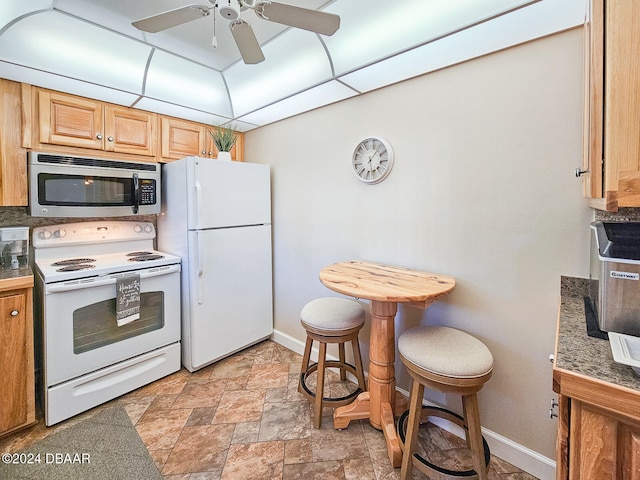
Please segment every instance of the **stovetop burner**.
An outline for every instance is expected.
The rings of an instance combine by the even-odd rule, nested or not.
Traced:
[[[135,257],[139,256],[150,255],[154,253],[150,251],[137,251],[135,252],[127,253],[126,256],[129,257]]]
[[[159,254],[145,253],[145,254],[134,256],[128,259],[128,261],[133,262],[142,262],[160,259],[164,258],[164,256]]]
[[[96,260],[92,258],[73,258],[75,259],[70,259],[58,261],[51,264],[53,266],[68,266],[96,262]]]
[[[62,272],[77,271],[90,269],[95,268],[95,265],[83,263],[80,263],[76,264],[71,264],[55,270],[58,272]]]

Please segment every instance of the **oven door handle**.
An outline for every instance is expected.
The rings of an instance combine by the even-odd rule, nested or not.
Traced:
[[[116,283],[117,277],[122,275],[112,275],[107,277],[90,281],[85,280],[83,281],[64,282],[57,284],[46,285],[46,294],[77,290],[98,287]],[[166,266],[150,269],[150,270],[140,273],[140,278],[145,279],[180,271],[180,265],[178,264]]]

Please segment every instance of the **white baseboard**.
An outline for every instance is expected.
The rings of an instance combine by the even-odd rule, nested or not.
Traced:
[[[541,480],[555,480],[556,462],[501,435],[483,427],[482,432],[490,448],[492,454],[498,457]],[[274,330],[271,339],[277,343],[301,355],[304,353],[304,342],[280,331]],[[455,425],[445,421],[440,422],[434,418],[434,423],[446,430],[459,436],[465,436],[460,428]],[[312,361],[317,361],[318,352],[316,348],[312,352]],[[398,388],[395,389],[408,398],[409,394],[406,390]]]

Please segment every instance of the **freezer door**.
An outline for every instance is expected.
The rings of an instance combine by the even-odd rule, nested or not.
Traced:
[[[184,352],[189,352],[190,358],[182,360],[186,367],[193,371],[270,336],[273,329],[272,306],[272,283],[271,226],[242,227],[189,232],[190,250],[195,254],[191,257],[190,276],[190,318],[182,321],[190,321],[189,336],[182,341],[191,342]]]
[[[188,210],[190,230],[271,223],[270,169],[268,165],[205,159],[193,157],[189,176],[190,206]]]

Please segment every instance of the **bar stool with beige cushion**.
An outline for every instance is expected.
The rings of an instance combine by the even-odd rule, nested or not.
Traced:
[[[358,302],[349,299],[334,297],[326,297],[313,300],[304,306],[300,314],[301,324],[305,328],[307,336],[301,370],[298,391],[314,404],[314,428],[320,428],[323,406],[336,407],[351,403],[358,394],[366,389],[361,357],[358,341],[358,333],[364,324],[365,312],[363,308]],[[324,397],[324,373],[326,368],[339,368],[341,381],[346,381],[346,372],[353,374],[357,378],[359,388],[345,396],[337,398]],[[327,344],[338,343],[339,360],[326,360],[326,350]],[[354,356],[355,366],[347,363],[345,356],[345,342],[351,342]],[[313,341],[319,342],[319,354],[317,363],[310,364],[310,357]],[[317,371],[315,393],[307,385],[307,380],[310,375]]]
[[[411,479],[412,467],[416,467],[431,478],[441,479],[458,477],[486,479],[490,456],[489,448],[481,433],[481,426],[477,398],[477,393],[491,376],[493,367],[493,357],[490,351],[482,342],[471,335],[453,328],[440,326],[422,326],[405,331],[398,339],[398,348],[401,360],[412,378],[409,405],[409,410],[400,417],[398,424],[398,430],[403,446],[403,454],[400,479],[404,480]],[[467,446],[471,452],[473,470],[453,471],[433,464],[416,453],[419,425],[427,420],[429,416],[438,416],[461,426],[465,432]],[[423,407],[422,403],[425,386],[441,392],[462,395],[463,416],[438,407]]]

